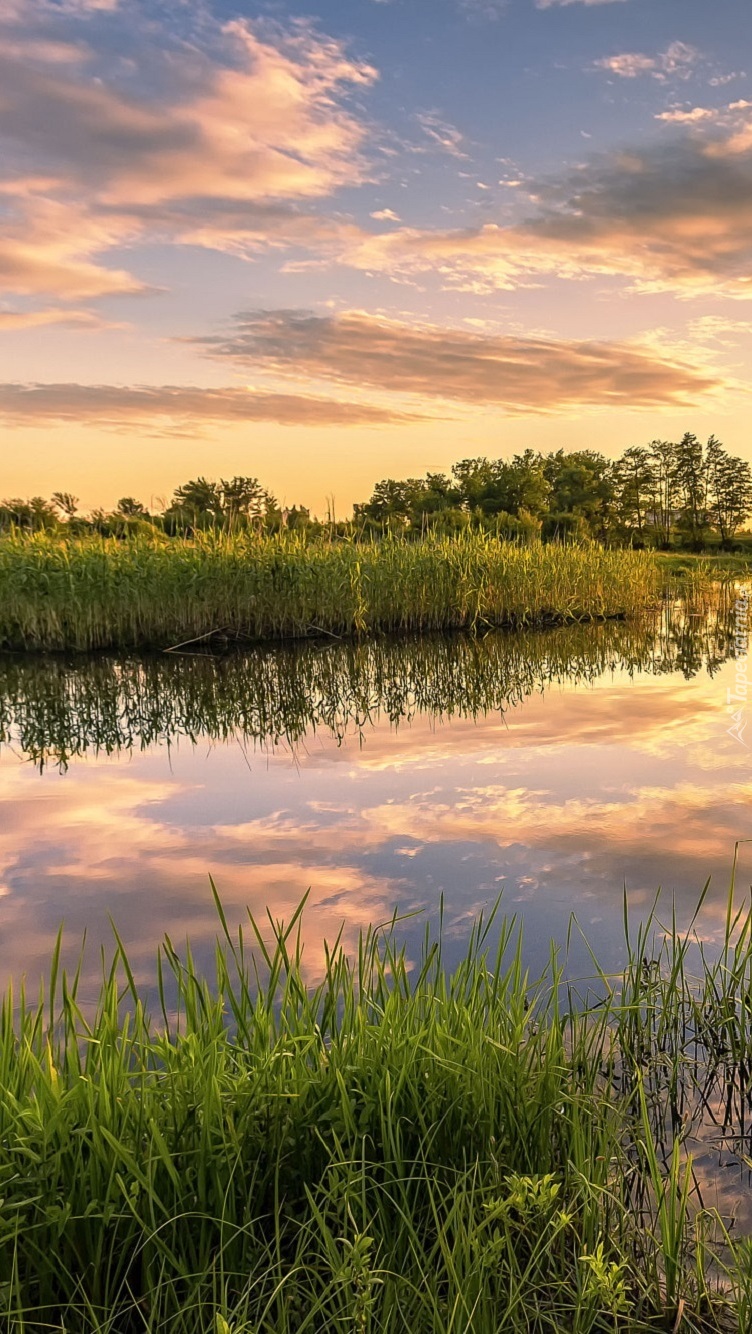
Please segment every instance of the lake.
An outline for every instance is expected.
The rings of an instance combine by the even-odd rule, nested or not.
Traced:
[[[111,952],[114,921],[146,997],[155,1000],[155,947],[166,933],[179,949],[189,937],[199,968],[210,970],[219,925],[208,876],[212,875],[233,928],[250,912],[288,922],[307,893],[302,925],[306,976],[314,983],[323,975],[325,939],[355,948],[359,932],[401,914],[397,929],[410,956],[417,960],[427,925],[442,926],[447,964],[462,956],[472,922],[496,903],[524,924],[526,959],[533,972],[544,969],[554,939],[571,978],[593,976],[585,935],[604,970],[618,970],[624,959],[624,895],[634,924],[647,915],[660,889],[659,913],[688,925],[708,877],[711,884],[695,929],[710,953],[723,938],[735,841],[752,837],[752,756],[732,717],[737,671],[733,595],[696,608],[672,601],[639,623],[614,622],[527,632],[260,648],[245,653],[82,658],[4,656],[0,661],[0,983],[25,979],[33,992],[47,972],[58,929],[65,923],[65,960],[74,964],[86,933],[81,1002],[94,1004],[101,972],[100,947]],[[686,1143],[695,1153],[694,1179],[703,1200],[752,1227],[752,1195],[743,1159],[750,1151],[743,1097],[727,1126],[721,1109],[704,1108]],[[752,847],[741,846],[737,882],[740,903],[749,887]]]
[[[588,957],[569,928],[573,913],[606,969],[623,960],[623,892],[635,918],[647,912],[659,888],[666,913],[675,899],[680,920],[688,921],[708,876],[712,885],[700,919],[700,934],[710,944],[722,934],[735,841],[752,836],[752,755],[734,735],[726,697],[735,680],[733,601],[698,608],[669,603],[640,624],[617,622],[530,632],[263,648],[240,654],[62,659],[4,655],[0,664],[0,981],[24,974],[36,988],[62,921],[70,953],[87,932],[86,970],[96,988],[98,946],[111,944],[114,919],[141,983],[151,985],[156,944],[166,932],[177,945],[189,936],[199,961],[209,966],[217,926],[210,873],[233,923],[246,913],[287,921],[308,892],[303,928],[308,976],[321,976],[324,938],[354,945],[359,931],[398,912],[411,915],[399,927],[411,950],[442,911],[448,960],[462,948],[471,920],[502,896],[502,908],[523,918],[530,966],[544,965],[551,937],[569,946],[578,968]],[[741,847],[738,889],[745,890],[752,853]]]

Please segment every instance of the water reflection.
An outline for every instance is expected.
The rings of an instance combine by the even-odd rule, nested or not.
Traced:
[[[66,660],[5,658],[0,671],[0,984],[24,970],[33,980],[43,972],[61,918],[72,943],[87,929],[91,943],[109,942],[112,915],[144,983],[152,978],[154,946],[164,932],[190,940],[208,962],[216,926],[207,876],[213,873],[230,916],[239,921],[246,909],[288,919],[305,891],[311,890],[306,919],[307,968],[313,978],[321,969],[323,940],[343,928],[351,944],[359,929],[400,910],[424,914],[403,926],[408,943],[444,898],[449,951],[460,950],[470,918],[503,891],[507,909],[524,914],[531,962],[544,960],[551,935],[565,939],[570,913],[576,911],[607,967],[619,965],[622,886],[638,912],[661,884],[687,914],[709,873],[717,884],[702,920],[709,941],[721,927],[733,841],[750,833],[750,752],[726,734],[726,688],[733,634],[729,611],[718,605],[702,613],[669,606],[647,625],[611,624],[534,633],[277,649],[230,657]]]
[[[24,971],[33,985],[45,973],[57,928],[64,918],[71,959],[84,931],[88,932],[83,998],[96,992],[97,946],[111,941],[110,916],[116,921],[140,983],[152,985],[155,943],[167,932],[177,942],[189,935],[199,966],[209,967],[217,925],[207,877],[213,874],[231,921],[240,921],[246,910],[289,920],[302,895],[311,890],[305,917],[306,968],[312,981],[321,975],[324,943],[344,927],[345,944],[354,945],[359,930],[401,911],[420,914],[401,925],[410,950],[443,898],[447,961],[462,950],[470,920],[502,892],[506,909],[524,917],[530,966],[544,965],[551,936],[563,943],[574,911],[605,968],[620,966],[623,887],[635,915],[649,908],[659,887],[676,902],[680,921],[689,917],[709,874],[713,882],[698,926],[710,949],[723,932],[729,871],[735,840],[751,836],[752,754],[728,733],[726,694],[734,679],[731,607],[718,602],[707,608],[667,606],[646,624],[608,624],[540,632],[283,648],[229,657],[34,659],[6,656],[0,663],[0,986]],[[698,1167],[730,1209],[739,1174],[719,1174],[706,1137]],[[738,888],[746,891],[751,854],[743,850]],[[587,953],[574,950],[572,968],[587,968]]]
[[[67,660],[61,657],[0,657],[0,743],[11,744],[42,769],[51,763],[64,769],[73,758],[167,744],[179,738],[295,745],[322,729],[339,742],[352,733],[363,734],[386,721],[395,726],[424,714],[438,723],[456,718],[475,720],[505,713],[532,694],[551,686],[591,684],[605,673],[680,673],[687,679],[704,670],[712,676],[729,657],[734,630],[728,608],[717,604],[700,612],[673,603],[644,624],[618,622],[514,633],[372,641],[362,644],[297,645],[222,657],[201,654],[130,659],[107,656]]]

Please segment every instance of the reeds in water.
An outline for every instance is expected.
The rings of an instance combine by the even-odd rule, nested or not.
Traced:
[[[149,1017],[122,948],[105,974],[95,1015],[79,1006],[77,979],[63,976],[56,955],[48,994],[36,1004],[7,995],[0,1014],[0,1312],[7,1331],[208,1334],[500,1334],[748,1330],[752,1319],[752,1281],[747,1244],[697,1203],[691,1160],[683,1149],[688,1125],[723,1092],[737,1122],[747,1103],[751,1048],[752,943],[748,918],[728,917],[725,950],[690,977],[688,936],[642,927],[620,979],[597,973],[584,998],[566,986],[555,951],[543,977],[527,976],[517,925],[493,914],[474,928],[463,962],[448,976],[439,939],[427,941],[413,967],[398,943],[398,924],[366,933],[354,958],[333,944],[320,985],[307,985],[296,918],[287,926],[230,933],[218,903],[223,939],[211,984],[167,941],[160,955],[160,1012]]]
[[[407,542],[394,539],[364,543],[309,541],[291,534],[279,536],[209,533],[190,541],[147,537],[123,541],[90,537],[66,540],[41,534],[0,539],[0,646],[36,650],[167,647],[217,636],[257,640],[464,628],[590,619],[634,614],[655,599],[659,581],[653,557],[643,552],[605,550],[597,546],[517,545],[482,534]]]
[[[421,714],[435,719],[502,717],[530,695],[562,683],[593,683],[604,673],[620,669],[634,673],[714,673],[733,652],[736,630],[733,611],[716,592],[714,604],[664,602],[656,612],[638,618],[517,631],[368,638],[338,642],[331,640],[256,647],[230,653],[196,652],[142,655],[1,655],[0,660],[0,749],[6,742],[41,766],[51,763],[65,767],[71,758],[90,752],[115,753],[184,738],[218,741],[239,738],[265,748],[283,742],[293,748],[317,731],[341,740],[349,734],[364,735],[381,720],[396,726]]]

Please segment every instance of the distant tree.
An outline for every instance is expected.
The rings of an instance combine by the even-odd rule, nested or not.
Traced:
[[[647,446],[652,476],[650,487],[650,516],[658,545],[665,550],[670,546],[672,534],[676,519],[679,495],[677,475],[676,446],[673,442],[655,439]]]
[[[493,462],[484,456],[462,459],[452,467],[451,471],[458,493],[460,505],[470,511],[483,509],[484,502],[487,502],[498,476],[498,471]]]
[[[551,485],[545,473],[544,456],[528,448],[523,454],[514,456],[510,462],[504,465],[504,470],[500,479],[505,487],[506,510],[523,521],[525,516],[539,521],[548,510],[551,493]]]
[[[51,499],[54,506],[69,520],[74,518],[78,510],[79,502],[79,498],[68,492],[55,491],[52,495]]]
[[[175,489],[172,502],[166,513],[180,516],[193,522],[194,526],[205,526],[213,521],[220,522],[222,518],[222,496],[219,484],[208,480],[202,476],[182,485]]]
[[[717,525],[723,549],[728,549],[739,529],[752,512],[752,469],[749,463],[740,458],[729,455],[715,437],[711,436],[707,443],[708,487],[708,506],[710,518]]]
[[[132,497],[128,496],[119,499],[116,506],[116,513],[126,518],[149,518],[149,513],[143,503]]]
[[[256,477],[236,476],[229,480],[221,479],[218,488],[220,499],[222,515],[228,526],[232,526],[239,518],[261,520],[267,512],[272,511],[276,508],[276,502],[273,496],[263,488]]]
[[[404,528],[409,525],[417,513],[420,499],[425,493],[425,484],[421,479],[409,478],[403,481],[387,478],[377,483],[368,501],[355,506],[356,520],[369,520],[384,526]]]
[[[552,535],[557,531],[575,536],[588,536],[605,541],[612,533],[614,527],[616,494],[613,465],[602,454],[587,450],[568,452],[560,450],[545,459],[543,466],[544,475],[551,488],[547,530]]]
[[[38,531],[56,528],[58,520],[54,505],[43,497],[36,496],[27,500],[12,498],[0,502],[0,525],[3,529],[16,528],[28,531]]]
[[[627,449],[614,466],[614,478],[619,519],[623,528],[630,537],[635,536],[640,543],[644,543],[651,516],[651,508],[655,487],[655,469],[649,450],[642,447],[632,447]]]
[[[691,548],[697,551],[702,550],[710,520],[708,509],[709,472],[707,455],[698,437],[687,431],[675,448],[675,477],[680,507],[678,522],[679,529],[684,533]]]

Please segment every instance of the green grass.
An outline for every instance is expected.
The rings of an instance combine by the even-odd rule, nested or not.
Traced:
[[[0,659],[0,740],[41,766],[51,763],[65,767],[71,758],[91,752],[117,753],[185,737],[276,746],[283,739],[292,749],[316,732],[331,736],[366,735],[379,719],[395,726],[421,715],[437,719],[502,717],[532,694],[564,682],[591,683],[615,669],[632,673],[713,672],[733,653],[735,626],[731,601],[716,589],[710,599],[663,603],[655,613],[630,619],[478,634],[441,634],[300,642],[225,653],[197,652],[127,656],[101,653],[93,655],[4,654]]]
[[[373,543],[309,542],[291,535],[275,536],[206,534],[189,541],[145,537],[128,540],[88,538],[65,540],[44,534],[0,539],[0,647],[35,650],[166,647],[214,636],[255,640],[514,625],[631,615],[655,599],[659,583],[654,560],[645,552],[607,551],[598,547],[520,546],[481,534],[407,542],[392,539]]]
[[[735,553],[726,553],[720,552],[701,554],[696,554],[685,552],[655,552],[654,557],[663,576],[715,581],[733,579],[748,580],[752,572],[752,550]]]
[[[367,933],[353,958],[333,943],[321,982],[307,983],[296,918],[285,928],[229,933],[218,905],[224,937],[211,983],[167,942],[160,955],[160,1003],[149,1017],[121,949],[105,974],[95,1014],[78,1006],[77,979],[63,976],[56,954],[48,993],[37,1004],[8,994],[0,1012],[0,1311],[6,1330],[176,1334],[512,1334],[748,1330],[752,1319],[751,1247],[695,1199],[693,1167],[683,1142],[706,1107],[724,1106],[726,1138],[742,1134],[752,1050],[750,917],[734,917],[730,895],[725,949],[690,976],[691,937],[647,923],[627,945],[629,961],[620,979],[595,972],[588,989],[565,986],[556,953],[541,979],[526,976],[520,934],[512,919],[477,923],[462,962],[447,975],[439,937],[412,964],[398,945],[399,924]]]

